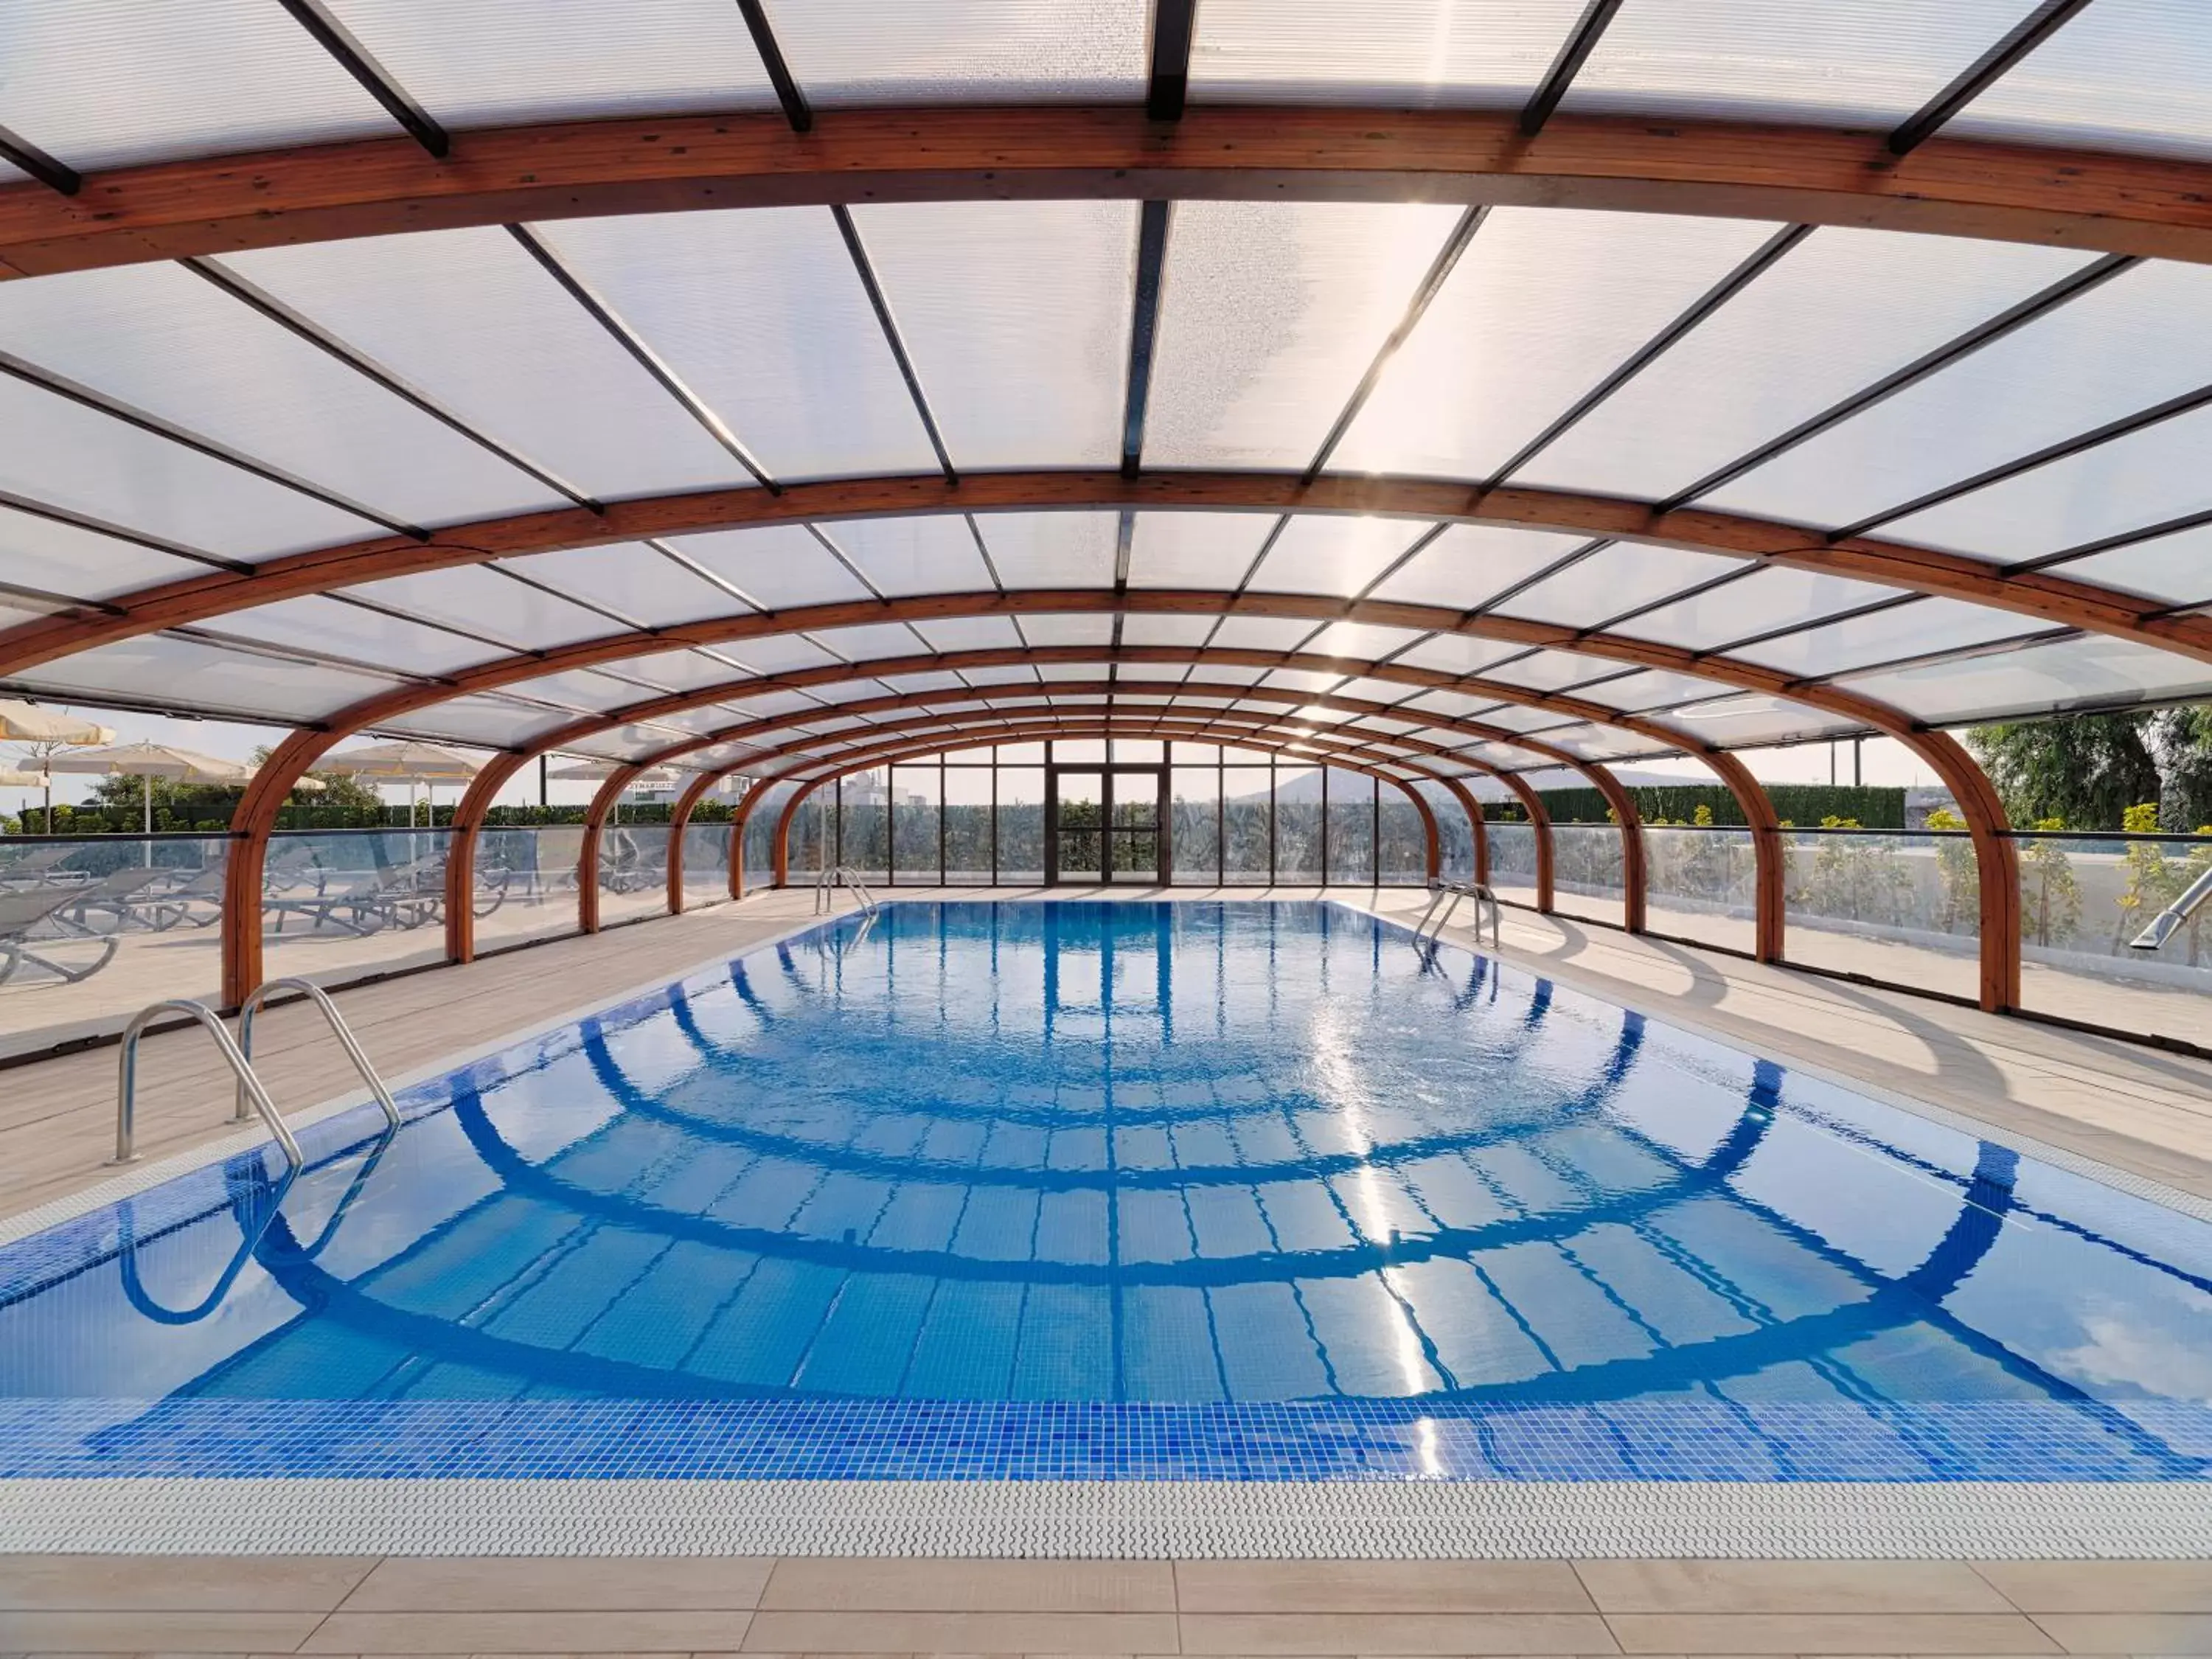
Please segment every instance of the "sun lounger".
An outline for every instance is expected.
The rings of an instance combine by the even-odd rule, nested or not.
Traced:
[[[114,933],[100,935],[73,928],[64,913],[87,902],[87,890],[82,884],[50,885],[0,892],[0,983],[5,983],[27,969],[36,969],[72,984],[89,977],[112,961],[120,942]],[[88,963],[72,968],[46,953],[53,945],[80,941],[99,943],[98,957]]]

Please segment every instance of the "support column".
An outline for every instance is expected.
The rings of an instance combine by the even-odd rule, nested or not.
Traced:
[[[1715,750],[1700,757],[1729,789],[1744,814],[1752,834],[1754,859],[1754,956],[1761,963],[1779,963],[1784,957],[1785,919],[1785,866],[1779,821],[1766,790],[1740,759],[1727,752]]]
[[[447,957],[458,964],[472,961],[476,956],[474,903],[476,861],[483,820],[496,793],[531,758],[526,752],[496,755],[470,782],[454,811],[445,873],[445,921]]]
[[[672,806],[667,860],[667,908],[670,915],[682,915],[684,908],[684,836],[696,803],[721,775],[710,773],[696,775]]]
[[[593,934],[601,930],[600,896],[598,875],[603,830],[606,817],[617,800],[642,769],[636,766],[624,766],[608,776],[588,808],[579,854],[578,883],[580,932]]]
[[[227,859],[220,940],[222,962],[221,997],[224,1008],[237,1008],[263,981],[263,891],[267,845],[279,809],[300,778],[340,739],[340,733],[325,730],[295,731],[266,758],[248,784],[233,817]]]
[[[1967,823],[1976,854],[1978,881],[1980,949],[1979,1006],[1993,1013],[2015,1012],[2021,1001],[2021,915],[2017,848],[2006,834],[2009,825],[2001,800],[1985,773],[1960,744],[1944,732],[1917,732],[1907,741],[1929,763],[1951,792]]]

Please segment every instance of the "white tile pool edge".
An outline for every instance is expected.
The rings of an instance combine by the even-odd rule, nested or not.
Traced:
[[[94,1479],[0,1480],[0,1553],[619,1556],[754,1555],[1166,1559],[1480,1559],[1637,1558],[2021,1559],[2212,1559],[2212,1484],[1868,1484],[921,1482],[873,1481]]]

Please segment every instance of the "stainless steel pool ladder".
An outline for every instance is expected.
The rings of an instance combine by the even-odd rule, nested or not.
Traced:
[[[2156,916],[2130,943],[2130,949],[2148,952],[2159,950],[2208,899],[2212,899],[2212,869],[2209,869],[2194,881],[2191,885]]]
[[[1493,945],[1502,945],[1502,915],[1498,902],[1487,884],[1431,879],[1430,902],[1413,929],[1415,940],[1433,943],[1449,923],[1462,901],[1471,897],[1477,905],[1475,935],[1478,945],[1481,939],[1483,915],[1486,907],[1490,919]]]
[[[819,914],[834,903],[834,891],[838,885],[848,888],[853,893],[862,912],[872,916],[880,907],[869,892],[859,872],[851,866],[839,865],[824,869],[817,880],[815,913]]]

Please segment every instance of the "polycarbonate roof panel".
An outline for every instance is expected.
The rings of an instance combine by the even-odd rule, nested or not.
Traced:
[[[1814,234],[1516,474],[1520,481],[1655,499],[1684,489],[2088,262],[2080,252],[1832,227]]]
[[[1022,642],[1011,618],[1002,617],[977,617],[918,622],[913,625],[932,649],[941,652],[1019,649]]]
[[[1588,540],[1583,537],[1481,525],[1454,525],[1374,589],[1376,599],[1442,605],[1461,610],[1474,609],[1499,592],[1547,569]]]
[[[1419,631],[1370,624],[1340,622],[1322,628],[1301,647],[1308,652],[1363,661],[1382,657],[1411,643],[1422,636]]]
[[[758,528],[670,538],[670,544],[770,611],[868,598],[867,589],[803,526],[781,525]]]
[[[1340,683],[1343,677],[1339,673],[1299,669],[1279,669],[1269,673],[1261,683],[1270,689],[1293,690],[1304,693],[1315,693],[1325,691]]]
[[[14,585],[74,599],[103,599],[139,587],[204,575],[208,567],[70,524],[0,506],[0,575]]]
[[[1329,463],[1331,470],[1486,479],[1734,268],[1778,228],[1753,222],[1544,209],[1495,209],[1381,380]]]
[[[1774,5],[1768,0],[1637,0],[1622,9],[1576,79],[1563,107],[1589,112],[1651,112],[1742,119],[1760,118],[1886,127],[1899,122],[1929,100],[2021,20],[2030,0],[1829,0],[1810,6]]]
[[[708,617],[745,613],[747,607],[725,592],[651,547],[639,543],[624,543],[501,561],[500,566],[560,592],[595,604],[647,626],[661,626]]]
[[[511,642],[520,649],[541,649],[618,633],[619,625],[594,611],[550,595],[508,577],[492,567],[463,567],[363,584],[346,590],[374,603],[438,623]]]
[[[1364,590],[1432,526],[1422,520],[1313,514],[1293,515],[1250,579],[1249,586],[1255,591],[1315,593],[1349,598]]]
[[[1754,471],[1709,497],[1711,505],[1826,525],[1849,525],[2212,382],[2212,269],[2154,261],[2137,265]],[[2148,524],[2161,516],[2156,507],[2136,515],[2117,508],[2105,516],[2124,523]],[[1888,531],[1911,538],[1901,524]]]
[[[1845,689],[1904,709],[1931,723],[1962,722],[2001,714],[2212,696],[2212,666],[2128,641],[2082,635],[2040,647],[1853,678]]]
[[[1712,681],[1665,671],[1652,670],[1638,672],[1577,690],[1575,696],[1632,713],[1711,696],[1727,689]]]
[[[646,5],[586,4],[550,5],[533,0],[325,0],[337,17],[428,113],[449,127],[464,128],[702,109],[772,107],[774,94],[737,6],[720,0],[654,0]]]
[[[933,471],[935,464],[927,437],[853,263],[827,208],[790,208],[559,221],[536,231],[733,431],[774,477],[793,478]]]
[[[307,596],[223,615],[204,624],[205,630],[307,651],[415,674],[443,675],[507,654],[501,648],[446,630],[325,596]]]
[[[729,708],[716,711],[712,723],[702,730],[715,730],[732,724],[732,713],[742,721],[753,721],[811,709],[819,710],[821,706],[816,700],[799,692],[786,690],[766,693],[738,700],[733,699]]]
[[[1302,468],[1311,460],[1462,216],[1456,208],[1429,204],[1198,202],[1178,202],[1170,220],[1154,373],[1146,422],[1144,460],[1153,466]]]
[[[1142,99],[1146,73],[1146,9],[1140,0],[941,0],[885,6],[871,0],[807,0],[770,11],[777,38],[794,76],[818,108],[882,103],[1027,103],[1064,99],[1128,103]]]
[[[1511,662],[1497,665],[1486,671],[1487,677],[1512,684],[1547,690],[1560,689],[1616,671],[1623,665],[1614,661],[1563,651],[1544,650]]]
[[[2096,0],[1948,124],[1947,135],[2135,150],[2193,157],[2212,156],[2212,107],[2204,93],[2212,82],[2212,33],[2199,0]]]
[[[1423,712],[1431,718],[1439,717],[1455,719],[1471,715],[1487,708],[1492,700],[1442,689],[1426,691],[1409,700],[1406,705],[1409,710]]]
[[[1480,712],[1477,717],[1482,723],[1520,733],[1534,733],[1573,723],[1573,716],[1563,715],[1554,711],[1509,704],[1494,707],[1486,706],[1488,698],[1476,698],[1475,702]]]
[[[177,264],[161,262],[0,283],[0,351],[380,512],[416,524],[454,521],[566,504],[548,487]]]
[[[690,690],[741,682],[746,678],[744,671],[702,652],[681,649],[660,652],[608,665],[610,668],[678,690]]]
[[[0,375],[0,489],[21,498],[232,559],[252,560],[388,533],[376,524],[15,379]]]
[[[1623,613],[1664,600],[1690,587],[1742,571],[1742,561],[1644,544],[1618,543],[1601,549],[1558,574],[1536,582],[1497,604],[1496,613],[1579,627],[1596,627]]]
[[[2056,566],[2052,574],[2177,605],[2190,605],[2212,601],[2212,523]]]
[[[81,173],[200,155],[388,136],[398,130],[370,96],[278,6],[256,0],[12,0],[0,15],[0,61],[7,69],[0,93],[0,125]]]
[[[1133,526],[1130,576],[1132,586],[1231,589],[1241,581],[1279,521],[1278,514],[1182,511],[1148,511],[1137,514]]]
[[[835,660],[827,650],[799,635],[784,634],[733,641],[717,647],[719,653],[732,658],[760,674],[777,674],[828,665]],[[835,696],[832,687],[817,688],[817,696]]]
[[[1762,568],[1707,592],[1687,597],[1621,622],[1614,631],[1695,650],[1712,649],[1784,628],[1803,624],[1898,597],[1898,590],[1838,576],[1781,567]]]
[[[67,700],[99,702],[104,696],[116,696],[156,704],[218,709],[261,717],[279,724],[317,720],[361,700],[397,689],[405,683],[384,675],[238,651],[166,635],[151,635],[85,651],[27,672],[21,683]]]
[[[1939,598],[1923,598],[1906,604],[1743,647],[1733,654],[1740,659],[1802,676],[1832,675],[1854,668],[2032,634],[2045,626],[2033,618]]]
[[[502,229],[484,228],[279,247],[225,256],[219,263],[438,402],[474,428],[585,492],[602,498],[751,483],[750,475]]]
[[[1856,723],[1790,701],[1761,694],[1747,694],[1724,698],[1654,717],[1656,722],[1685,732],[1688,743],[1741,747],[1818,737],[1861,729]]]
[[[1213,633],[1217,618],[1205,615],[1176,615],[1135,613],[1125,617],[1121,635],[1125,645],[1194,647],[1203,644]]]
[[[880,623],[811,631],[810,639],[846,659],[862,663],[869,659],[912,656],[927,649],[911,629],[901,623]],[[733,654],[744,655],[745,646],[742,641],[734,648]]]
[[[1459,0],[1369,0],[1351,9],[1323,0],[1207,0],[1198,9],[1191,60],[1190,92],[1194,102],[1376,103],[1395,106],[1517,106],[1534,91],[1581,14],[1583,0],[1509,0],[1474,8]]]
[[[2006,562],[2031,558],[2212,509],[2212,471],[2204,464],[2212,439],[2212,409],[2199,409],[1885,526],[1882,534]]]
[[[880,592],[891,598],[936,592],[990,592],[994,586],[966,520],[959,515],[943,515],[849,520],[823,526],[823,532]]]
[[[532,708],[499,696],[464,696],[378,723],[373,732],[447,738],[502,747],[532,740],[572,723],[574,716]]]
[[[1654,756],[1673,752],[1676,745],[1602,726],[1584,724],[1545,732],[1543,739],[1586,760],[1607,760]]]
[[[1119,531],[1118,514],[1104,512],[990,513],[975,520],[998,574],[1006,587],[1103,587],[1113,585]]]
[[[1054,614],[1023,616],[1022,630],[1033,646],[1105,646],[1110,644],[1114,618],[1103,614]]]
[[[502,689],[513,696],[535,699],[567,708],[605,713],[646,701],[653,695],[641,687],[607,675],[585,671],[566,671],[511,684]]]
[[[1224,616],[1213,637],[1213,645],[1224,648],[1280,652],[1292,650],[1315,629],[1316,623],[1304,619],[1256,616]],[[1214,672],[1210,665],[1201,665],[1202,677],[1212,677]]]
[[[1509,641],[1448,634],[1440,635],[1409,649],[1398,659],[1404,664],[1462,674],[1474,673],[1504,658],[1520,653],[1525,648]]]
[[[1118,459],[1133,300],[1138,206],[1131,202],[942,203],[854,209],[853,216],[953,462],[962,468],[1097,465]]]

